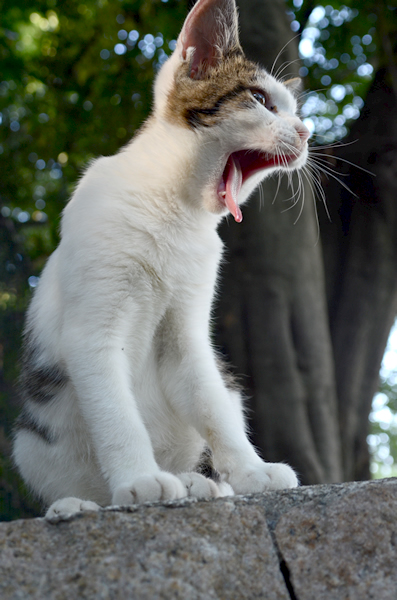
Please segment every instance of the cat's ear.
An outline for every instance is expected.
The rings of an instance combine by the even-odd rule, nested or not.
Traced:
[[[303,82],[301,78],[299,77],[295,77],[289,80],[282,82],[293,95],[295,97],[297,97],[303,90]]]
[[[221,61],[223,56],[232,50],[240,49],[238,34],[238,18],[235,0],[198,0],[186,19],[178,39],[177,48],[181,55],[183,60],[190,60],[190,77],[194,79],[200,79],[208,69],[215,66]]]

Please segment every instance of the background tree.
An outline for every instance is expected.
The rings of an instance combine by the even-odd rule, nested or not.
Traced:
[[[240,2],[242,43],[249,56],[271,67],[277,51],[296,34],[300,36],[284,48],[276,64],[281,76],[304,75],[308,89],[327,88],[302,97],[302,115],[315,134],[316,143],[326,145],[345,136],[351,123],[351,139],[361,138],[359,143],[329,150],[334,157],[319,156],[316,163],[338,171],[357,197],[351,195],[342,187],[323,178],[331,223],[322,205],[318,206],[322,244],[316,242],[319,232],[311,187],[306,183],[304,202],[275,179],[265,187],[261,211],[254,198],[244,210],[244,224],[228,223],[221,229],[229,248],[224,273],[225,281],[217,315],[217,338],[249,390],[255,442],[268,460],[290,460],[306,483],[368,477],[367,417],[387,336],[395,311],[395,246],[393,200],[396,152],[395,110],[396,94],[396,8],[374,2],[333,2],[322,7],[308,0],[291,2],[287,15],[283,0],[245,0]],[[11,4],[0,0],[1,19],[0,38],[1,77],[0,92],[0,333],[0,487],[0,514],[4,519],[37,512],[9,463],[11,424],[17,412],[15,382],[24,310],[43,264],[58,241],[59,215],[83,167],[95,156],[113,153],[127,141],[146,116],[151,102],[151,82],[156,71],[171,51],[187,10],[187,0],[124,0],[120,2],[103,0],[16,0]],[[336,155],[370,169],[378,175],[376,179],[335,160]],[[297,59],[299,42],[303,63],[282,64]]]
[[[316,142],[331,142],[344,136],[347,118],[356,118],[345,146],[334,146],[329,162],[324,153],[312,152],[313,168],[317,171],[305,191],[305,202],[280,189],[273,204],[275,181],[264,185],[264,197],[270,201],[259,214],[253,201],[244,211],[245,228],[230,223],[221,229],[233,257],[226,267],[218,319],[219,341],[233,362],[247,377],[245,384],[251,396],[252,420],[255,441],[269,460],[287,460],[296,467],[305,483],[368,478],[370,474],[367,440],[369,411],[378,383],[378,374],[388,335],[396,313],[396,211],[395,207],[396,175],[396,32],[397,28],[396,9],[383,3],[336,3],[325,7],[298,0],[293,3],[298,11],[290,13],[292,29],[301,33],[300,46],[306,65],[300,68],[293,42],[284,49],[279,60],[281,73],[308,75],[311,88],[334,83],[325,94],[316,93],[304,101],[302,112],[306,123],[319,133]],[[290,39],[282,2],[253,1],[240,4],[243,44],[250,56],[271,67],[277,49]],[[319,210],[322,247],[316,244],[317,229],[311,194],[317,187],[320,169],[328,208]],[[288,211],[281,215],[280,204],[289,198]],[[370,76],[375,67],[376,75],[367,93]],[[329,177],[335,169],[339,172],[338,181]]]

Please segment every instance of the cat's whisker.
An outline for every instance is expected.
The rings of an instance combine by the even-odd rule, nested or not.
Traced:
[[[259,197],[259,210],[261,211],[263,207],[264,209],[265,203],[265,201],[263,189],[263,184],[261,183],[258,189]]]
[[[291,186],[292,194],[289,198],[282,200],[285,202],[289,202],[293,200],[294,201],[292,205],[286,209],[285,209],[281,212],[284,212],[292,207],[296,205],[296,204],[299,199],[299,194],[300,190],[299,183],[299,178],[298,181],[298,187],[296,191],[295,188],[293,184],[293,179],[294,178],[290,177],[289,186],[290,188]],[[297,198],[297,200],[294,199]]]
[[[311,131],[308,145],[309,143],[309,150],[317,151],[327,149],[332,149],[340,147],[349,146],[357,141],[343,142],[341,140],[337,140],[328,144],[324,144],[321,140],[319,143],[317,138],[323,139],[323,135]]]
[[[319,166],[324,166],[328,171],[329,172],[337,173],[340,177],[349,177],[349,173],[342,173],[333,169],[329,164],[329,160],[328,162],[325,158],[317,157],[313,157],[312,154],[309,158],[309,161],[318,165]]]
[[[335,180],[350,193],[355,197],[358,198],[357,194],[354,193],[345,182],[343,182],[340,178],[336,176],[334,171],[331,169],[329,169],[323,165],[318,164],[311,160],[308,160],[308,166],[309,164],[312,168],[316,168],[319,171],[323,173],[327,178],[331,177]]]
[[[332,149],[336,148],[349,146],[354,144],[358,142],[360,140],[354,140],[346,142],[343,142],[338,140],[329,144],[323,145],[324,144],[317,145],[313,145],[309,146],[309,151],[316,151],[316,153],[319,149],[321,151],[325,149]],[[319,134],[313,133],[312,133],[310,137],[312,139],[319,136]]]
[[[281,160],[285,168],[287,169],[288,165],[288,161],[286,155],[284,151],[280,150],[281,156]],[[290,171],[287,171],[287,175],[289,180],[290,180],[291,175]]]
[[[311,174],[311,179],[312,177],[313,184],[316,188],[322,200],[325,202],[326,198],[325,193],[321,184],[321,178],[319,173],[314,166],[312,169],[310,166],[305,166],[304,168],[307,172]]]
[[[305,200],[305,190],[301,173],[300,171],[297,171],[297,173],[300,189],[300,198],[302,202],[302,211]]]
[[[333,222],[328,208],[327,202],[326,195],[322,187],[320,177],[318,173],[314,173],[309,167],[305,167],[307,174],[308,181],[314,186],[315,190],[313,190],[314,199],[316,199],[316,190],[319,199],[322,203],[327,216],[329,222]],[[309,178],[310,175],[310,180]],[[316,209],[317,211],[317,206]]]
[[[321,183],[321,175],[316,165],[308,163],[303,167],[303,171],[310,187],[311,188],[314,200],[318,197],[323,204],[329,221],[332,221],[328,208],[326,200],[326,195]],[[316,218],[318,219],[317,207],[315,204]]]
[[[300,95],[312,95],[316,93],[323,92],[328,90],[329,89],[325,87],[323,88],[318,88],[306,90],[302,91]]]
[[[278,176],[278,181],[276,191],[272,202],[272,206],[275,203],[280,187],[282,175],[282,172],[280,171],[277,172]]]
[[[319,241],[320,237],[320,225],[319,218],[316,201],[316,192],[313,186],[314,178],[312,178],[312,175],[305,165],[302,170],[302,171],[311,190],[313,198],[313,205],[315,216],[316,223],[317,227],[317,234],[315,242],[315,245],[317,245]],[[324,198],[323,202],[327,213],[329,215],[325,200],[325,195],[321,187],[321,198]]]
[[[312,190],[315,198],[317,194],[318,194],[319,198],[323,202],[325,210],[329,220],[331,221],[330,215],[326,201],[326,196],[323,188],[321,184],[321,178],[319,173],[315,170],[305,166],[304,170],[311,175],[311,179],[308,179],[309,183],[313,184]],[[313,188],[316,190],[316,194]]]
[[[270,70],[270,74],[274,76],[273,74],[275,66],[282,53],[287,47],[287,46],[295,40],[300,37],[300,34],[296,34],[298,35],[293,36],[281,49],[278,53],[276,57],[273,62],[272,66]]]
[[[345,158],[334,155],[330,156],[324,153],[325,154],[320,154],[320,153],[315,151],[314,152],[312,148],[310,148],[310,157],[313,158],[321,158],[324,162],[328,160],[329,163],[329,158],[343,162],[360,170],[376,178],[376,174],[368,170],[363,167],[352,162]]]
[[[302,196],[302,200],[300,210],[298,215],[295,221],[294,220],[294,225],[296,225],[296,224],[300,218],[302,214],[304,208],[305,202],[304,193]]]
[[[290,206],[282,210],[282,213],[286,212],[290,210],[296,206],[298,204],[302,194],[300,183],[298,177],[298,185],[297,190],[293,189],[293,193],[291,197],[283,201],[287,202],[291,202]]]
[[[298,152],[297,148],[293,146],[287,142],[285,141],[281,141],[281,144],[284,146],[296,157],[298,156]]]
[[[297,98],[298,102],[301,102],[302,98],[307,97],[312,94],[322,92],[327,90],[327,88],[320,88],[316,89],[304,90],[298,94]]]
[[[289,61],[287,61],[280,66],[274,76],[277,79],[282,81],[281,74],[282,73],[290,66],[295,63],[299,62],[300,64],[301,60],[300,58]],[[295,76],[296,75],[292,74],[289,76],[283,76],[291,78]]]

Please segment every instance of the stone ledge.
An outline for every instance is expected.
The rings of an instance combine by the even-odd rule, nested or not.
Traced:
[[[75,598],[154,600],[160,599],[203,600],[211,599],[322,600],[362,599],[394,600],[397,596],[397,478],[382,481],[302,487],[294,490],[220,499],[205,502],[183,501],[172,503],[106,509],[99,512],[79,515],[66,522],[50,524],[41,519],[23,520],[0,524],[0,597],[4,600],[26,598],[69,600]]]

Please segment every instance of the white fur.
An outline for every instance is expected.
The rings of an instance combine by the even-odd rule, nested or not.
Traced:
[[[177,51],[163,67],[156,82],[154,115],[140,134],[116,156],[96,160],[85,174],[63,214],[61,243],[45,267],[28,313],[28,328],[32,328],[44,364],[59,364],[71,378],[61,395],[52,402],[38,406],[27,403],[36,416],[58,439],[51,445],[23,428],[17,433],[13,454],[25,480],[47,503],[54,503],[48,517],[67,515],[85,506],[76,497],[103,505],[174,499],[190,494],[205,497],[297,486],[296,476],[289,466],[263,463],[246,437],[240,397],[225,387],[209,337],[210,310],[223,248],[216,229],[222,213],[216,200],[216,187],[229,153],[249,147],[273,152],[282,138],[297,147],[297,167],[306,160],[306,144],[299,145],[297,130],[302,125],[295,115],[295,100],[283,85],[262,73],[263,85],[269,87],[279,109],[277,118],[259,104],[257,108],[238,112],[220,125],[197,132],[166,121],[166,99],[181,57]],[[215,465],[224,481],[220,486],[192,473],[206,442],[213,451]],[[269,171],[245,183],[238,201],[243,202]]]

